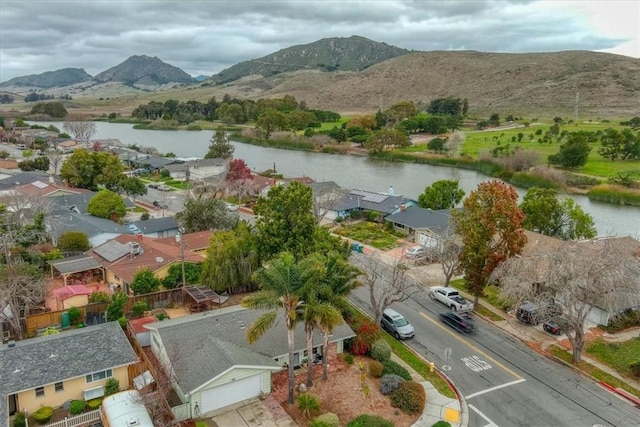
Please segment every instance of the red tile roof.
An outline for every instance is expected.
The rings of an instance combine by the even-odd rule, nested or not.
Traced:
[[[129,322],[133,330],[137,334],[146,332],[150,331],[144,327],[144,325],[157,322],[159,320],[153,316],[149,316],[141,318],[137,319],[134,319]]]
[[[69,285],[54,290],[53,292],[57,300],[61,301],[77,295],[90,295],[93,291],[84,285]]]

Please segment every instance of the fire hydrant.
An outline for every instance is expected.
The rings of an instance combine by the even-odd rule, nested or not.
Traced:
[[[430,372],[434,372],[435,365],[434,362],[430,362],[429,364],[430,368]]]

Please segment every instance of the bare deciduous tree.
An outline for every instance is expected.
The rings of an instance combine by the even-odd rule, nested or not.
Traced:
[[[65,121],[62,128],[74,138],[84,141],[88,141],[96,132],[96,126],[94,122],[88,121]]]
[[[322,221],[329,211],[334,209],[342,199],[347,192],[347,190],[343,189],[333,189],[335,190],[328,191],[322,194],[314,195],[312,201],[312,206],[313,212],[315,217],[318,222]]]
[[[447,157],[455,157],[456,154],[459,148],[466,139],[466,135],[462,131],[456,130],[449,137],[446,144],[447,152]]]
[[[530,257],[516,258],[509,259],[494,272],[493,279],[501,283],[503,296],[519,303],[525,299],[537,304],[539,320],[550,319],[557,322],[571,343],[574,363],[579,363],[585,342],[585,329],[590,312],[595,306],[613,311],[619,310],[621,303],[635,302],[640,305],[640,260],[636,249],[630,249],[621,239],[631,238],[618,238],[595,241],[567,242],[557,250],[541,252]]]
[[[442,267],[443,272],[445,276],[445,281],[444,286],[448,286],[453,276],[461,273],[461,265],[459,257],[462,251],[462,245],[458,237],[453,233],[448,231],[445,235],[440,237],[440,241],[438,247],[438,257]]]
[[[379,325],[385,309],[394,302],[403,301],[409,297],[413,292],[412,288],[416,283],[415,279],[408,274],[408,267],[397,257],[390,265],[377,254],[367,255],[358,253],[351,256],[351,262],[359,267],[365,272],[362,281],[369,291],[370,302],[374,313],[374,321]]]
[[[0,321],[6,321],[9,325],[13,334],[17,335],[18,339],[22,339],[24,331],[22,329],[20,318],[28,315],[31,309],[40,305],[44,300],[46,285],[44,278],[38,273],[36,269],[28,264],[22,262],[10,263],[0,266]]]
[[[46,156],[49,160],[49,170],[52,175],[56,175],[60,173],[60,168],[65,158],[61,152],[56,150],[57,151],[48,152]]]

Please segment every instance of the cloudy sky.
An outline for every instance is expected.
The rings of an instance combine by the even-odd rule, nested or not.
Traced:
[[[492,52],[533,52],[571,50],[588,50],[614,53],[640,58],[640,0],[468,0],[464,1],[444,0],[368,0],[364,1],[340,0],[92,0],[1,0],[0,5],[0,82],[20,75],[35,74],[67,67],[84,68],[89,74],[94,75],[135,55],[155,56],[194,75],[211,75],[244,60],[260,57],[292,45],[309,43],[322,38],[358,35],[404,48],[418,50],[472,50]]]

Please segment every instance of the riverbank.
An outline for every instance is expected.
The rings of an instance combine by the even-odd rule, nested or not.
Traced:
[[[472,170],[487,176],[500,179],[517,187],[527,189],[533,187],[554,188],[563,193],[574,195],[582,195],[596,201],[619,205],[640,206],[640,190],[625,187],[621,185],[609,184],[601,177],[594,177],[564,172],[565,182],[553,181],[544,176],[537,174],[535,167],[526,172],[515,172],[493,162],[465,157],[450,158],[443,155],[421,152],[408,152],[391,151],[380,153],[376,155],[369,155],[365,149],[356,145],[344,146],[313,144],[313,142],[284,140],[269,140],[233,133],[231,138],[235,141],[265,147],[292,150],[322,152],[320,153],[366,156],[379,160],[423,164],[437,166],[444,166]]]

